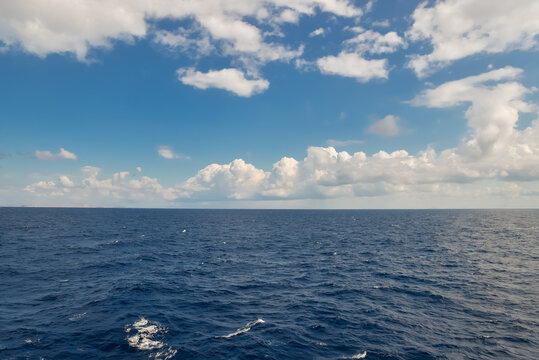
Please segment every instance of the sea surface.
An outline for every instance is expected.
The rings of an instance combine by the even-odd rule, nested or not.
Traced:
[[[539,210],[334,211],[85,209],[0,208],[0,359],[402,359],[539,359]]]

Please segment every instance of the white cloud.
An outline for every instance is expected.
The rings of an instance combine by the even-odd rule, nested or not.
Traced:
[[[274,46],[266,43],[259,27],[247,22],[247,18],[256,19],[260,26],[282,22],[296,22],[301,15],[312,16],[319,10],[346,17],[356,17],[361,15],[362,11],[347,0],[300,0],[292,2],[281,0],[249,0],[227,1],[214,0],[180,1],[159,0],[151,1],[101,0],[76,1],[64,0],[47,1],[28,0],[29,1],[0,2],[0,41],[4,43],[5,48],[21,48],[30,53],[43,57],[52,53],[74,53],[79,60],[87,60],[88,52],[93,48],[107,48],[112,46],[115,41],[131,41],[145,37],[153,31],[148,22],[163,19],[190,19],[199,24],[214,42],[225,41],[233,52],[255,54],[264,48]],[[156,41],[177,45],[186,42],[177,35],[173,38],[161,32]]]
[[[372,10],[374,3],[376,0],[369,0],[365,6],[365,12],[369,12],[372,11]]]
[[[365,31],[361,28],[356,28],[351,29],[359,33],[356,37],[346,40],[344,43],[349,51],[354,51],[361,54],[366,53],[377,54],[388,53],[392,53],[396,51],[401,47],[406,45],[403,39],[394,31],[383,34],[370,30]]]
[[[189,159],[189,157],[185,155],[176,153],[169,147],[167,146],[159,146],[158,149],[158,155],[166,159]],[[137,166],[137,171],[140,172],[142,171],[142,168],[138,167]]]
[[[81,169],[81,175],[76,179],[71,179],[64,175],[60,176],[57,181],[40,181],[25,187],[25,191],[40,197],[45,197],[52,198],[61,196],[73,202],[84,203],[92,203],[96,205],[107,203],[125,204],[125,201],[141,201],[172,200],[177,198],[177,190],[170,188],[166,188],[160,184],[157,179],[143,176],[139,179],[133,179],[127,171],[114,173],[112,177],[108,178],[100,178],[101,169],[88,166]]]
[[[51,151],[47,150],[42,151],[40,150],[35,150],[35,157],[39,160],[57,160],[61,159],[72,160],[77,160],[77,156],[73,153],[68,151],[63,148],[60,148],[59,152],[56,154],[51,153]]]
[[[161,30],[155,32],[153,40],[154,42],[165,46],[171,49],[179,49],[188,54],[193,54],[197,56],[204,56],[208,55],[215,50],[215,46],[212,43],[209,33],[200,26],[193,25],[193,28],[187,29],[181,27],[173,31]]]
[[[136,166],[136,169],[138,173],[142,173],[142,167],[138,166],[137,168]]]
[[[320,36],[325,34],[325,29],[323,28],[319,28],[313,31],[309,34],[309,37],[313,37]]]
[[[493,70],[483,74],[445,83],[435,88],[425,91],[412,100],[412,105],[425,106],[435,108],[443,108],[456,106],[465,103],[471,103],[465,114],[468,121],[468,126],[473,132],[472,138],[468,140],[465,146],[468,155],[481,156],[506,153],[521,134],[515,129],[519,116],[519,112],[531,112],[535,107],[523,101],[525,95],[533,91],[514,81],[500,82],[515,79],[522,73],[521,69],[506,67],[501,69]]]
[[[369,128],[367,129],[367,133],[375,134],[385,136],[394,136],[398,135],[400,130],[398,124],[399,118],[392,115],[388,115],[382,119],[378,120],[371,124]]]
[[[346,28],[359,34],[354,37],[343,42],[344,50],[340,52],[337,56],[328,56],[320,58],[316,61],[319,69],[322,73],[355,78],[358,82],[366,82],[375,78],[381,78],[388,79],[388,59],[366,59],[364,54],[379,54],[396,52],[398,48],[406,46],[404,40],[395,32],[390,32],[383,34],[369,30],[364,30],[361,26]],[[297,62],[295,66],[306,69],[308,64]]]
[[[59,177],[59,183],[65,187],[70,187],[74,186],[73,182],[71,180],[68,176],[63,175]]]
[[[317,64],[321,72],[325,74],[337,75],[354,78],[360,82],[366,82],[375,78],[388,79],[387,59],[381,59],[369,60],[365,59],[358,54],[346,52],[342,51],[338,56],[327,56],[317,60]]]
[[[25,50],[38,56],[43,57],[51,53],[74,53],[79,60],[85,60],[89,49],[93,47],[110,47],[114,39],[125,41],[130,41],[137,37],[145,36],[147,27],[144,17],[144,11],[137,6],[130,6],[119,1],[58,1],[47,2],[31,1],[0,2],[0,39],[9,47],[19,46]]]
[[[384,19],[386,20],[377,21],[373,21],[372,24],[372,26],[377,27],[389,27],[390,25],[390,23],[388,19]]]
[[[280,23],[297,23],[299,20],[300,15],[297,11],[290,9],[284,9],[275,20],[275,22]]]
[[[207,73],[199,72],[189,66],[181,80],[199,88],[217,87],[231,91],[241,96],[247,96],[264,91],[270,84],[259,76],[260,67],[270,61],[292,61],[303,54],[303,44],[293,48],[274,39],[276,34],[285,37],[281,28],[283,23],[298,23],[301,17],[314,15],[320,11],[329,13],[335,16],[359,18],[364,13],[349,0],[296,0],[292,2],[283,0],[241,0],[229,1],[213,0],[181,1],[159,0],[152,1],[100,0],[74,1],[58,0],[46,2],[35,0],[14,2],[0,2],[0,50],[22,50],[41,57],[56,53],[73,54],[81,61],[92,61],[92,49],[112,48],[117,41],[131,42],[150,37],[153,42],[164,46],[172,51],[180,51],[196,59],[210,54],[224,57],[231,62],[227,69],[213,70]],[[159,20],[183,21],[184,25],[175,29],[163,29]],[[232,85],[224,84],[222,77],[234,77]],[[244,79],[247,73],[251,79]]]
[[[425,194],[428,199],[441,196],[460,199],[460,206],[475,196],[499,196],[508,199],[517,196],[535,196],[539,177],[539,118],[522,131],[516,127],[521,112],[536,111],[538,106],[526,102],[525,97],[534,89],[528,89],[516,81],[522,70],[506,67],[475,76],[445,83],[422,92],[411,101],[412,105],[441,108],[468,105],[465,114],[470,130],[469,136],[458,146],[438,152],[430,147],[414,155],[402,150],[390,152],[380,151],[372,155],[361,152],[350,153],[330,147],[309,147],[305,158],[299,160],[283,156],[268,172],[238,158],[226,164],[211,164],[200,170],[195,175],[173,187],[164,187],[158,180],[143,176],[138,180],[133,179],[128,172],[119,172],[108,178],[99,178],[100,170],[94,167],[84,167],[79,178],[74,177],[42,180],[26,187],[27,193],[48,197],[61,196],[65,199],[143,199],[184,201],[249,200],[263,201],[270,200],[361,198],[371,198],[383,196],[417,198]]]
[[[469,103],[465,114],[472,134],[460,146],[437,153],[430,147],[413,156],[403,149],[390,153],[381,151],[369,157],[363,152],[349,153],[345,151],[339,152],[332,147],[311,147],[302,161],[286,157],[274,164],[271,171],[266,172],[240,160],[223,165],[214,164],[202,170],[195,176],[177,186],[181,197],[197,198],[270,199],[278,198],[287,199],[351,197],[415,192],[420,193],[428,192],[462,196],[461,187],[471,188],[473,183],[485,181],[539,181],[539,119],[533,122],[531,126],[521,131],[516,129],[519,113],[536,109],[534,105],[524,102],[524,96],[532,91],[513,81],[522,72],[518,69],[508,67],[472,77],[446,83],[423,92],[412,101],[413,105],[444,108]],[[388,135],[395,133],[396,117],[388,115],[376,131]],[[222,172],[239,163],[245,172],[240,177],[231,172],[227,172],[226,186],[222,186]]]
[[[414,56],[408,65],[420,76],[424,76],[436,68],[444,66],[453,61],[481,52],[496,53],[518,49],[525,50],[536,48],[538,44],[537,37],[539,33],[539,2],[535,0],[520,0],[516,1],[496,0],[447,0],[438,1],[429,7],[427,2],[423,2],[414,12],[412,16],[414,23],[406,35],[413,41],[427,40],[432,44],[433,50],[428,54]]]
[[[243,97],[249,97],[255,94],[265,91],[269,86],[269,82],[264,79],[246,79],[244,73],[237,69],[232,68],[217,70],[211,70],[205,73],[200,72],[190,68],[188,69],[179,69],[177,72],[178,78],[182,83],[196,87],[200,89],[217,88],[229,91]]]
[[[212,164],[199,171],[196,176],[189,179],[179,187],[180,192],[182,196],[189,197],[195,193],[205,193],[205,197],[222,197],[223,195],[227,198],[238,199],[252,198],[259,189],[261,184],[265,179],[267,175],[263,170],[257,169],[252,164],[247,164],[241,159],[236,159],[230,163],[222,165]]]

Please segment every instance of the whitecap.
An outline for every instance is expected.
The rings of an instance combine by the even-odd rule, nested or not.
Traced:
[[[167,348],[165,343],[154,338],[160,337],[167,332],[166,328],[155,322],[151,322],[142,317],[137,321],[136,321],[130,326],[126,328],[127,337],[126,338],[130,346],[142,350],[159,350],[158,352],[149,355],[149,358],[153,358],[157,360],[167,360],[172,358],[178,351],[170,347]]]
[[[217,337],[224,338],[228,338],[250,331],[252,327],[256,325],[261,323],[265,323],[266,322],[262,319],[258,318],[257,320],[249,322],[243,327],[239,329],[238,329],[234,332],[224,336],[219,336]]]
[[[70,321],[75,321],[80,319],[84,317],[87,313],[85,311],[84,313],[76,314],[70,317],[69,318]]]
[[[347,357],[340,357],[343,359],[362,359],[366,358],[367,353],[365,350],[363,353],[359,353],[355,355]]]

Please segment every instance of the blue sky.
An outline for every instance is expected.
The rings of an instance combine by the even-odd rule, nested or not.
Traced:
[[[539,175],[538,70],[539,4],[533,0],[515,2],[478,0],[426,1],[269,0],[225,2],[209,0],[189,1],[66,1],[52,3],[25,1],[0,5],[0,205],[180,207],[317,208],[539,207]]]

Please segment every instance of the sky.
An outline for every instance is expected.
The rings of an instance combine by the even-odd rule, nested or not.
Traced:
[[[450,0],[428,1],[398,0],[153,0],[25,0],[0,2],[0,206],[47,206],[212,208],[539,208],[539,2],[535,0]]]

